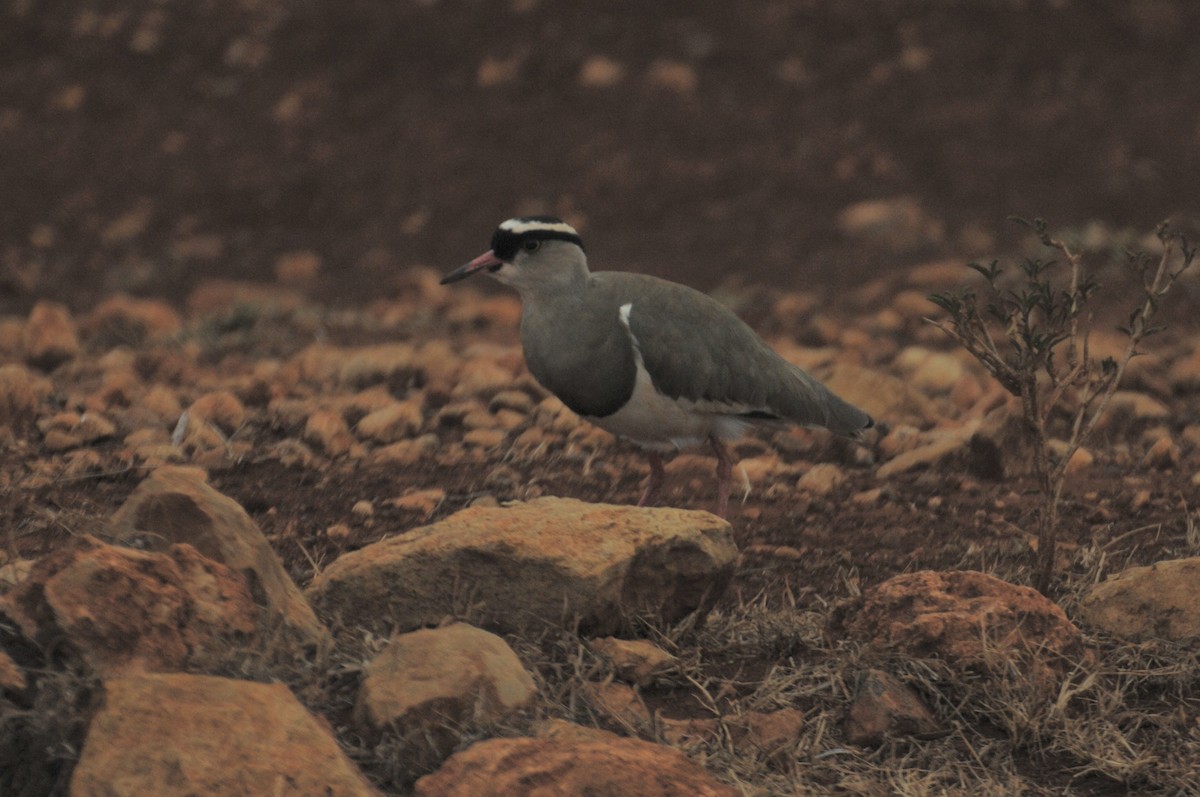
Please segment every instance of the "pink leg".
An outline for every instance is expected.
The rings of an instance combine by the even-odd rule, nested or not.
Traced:
[[[662,458],[658,452],[650,451],[648,457],[650,472],[646,487],[637,505],[642,506],[650,505],[655,499],[663,483],[665,476]]]
[[[725,446],[716,436],[710,437],[710,443],[717,457],[717,467],[716,471],[718,491],[717,513],[722,519],[727,517],[728,506],[732,477],[732,459],[729,452]]]

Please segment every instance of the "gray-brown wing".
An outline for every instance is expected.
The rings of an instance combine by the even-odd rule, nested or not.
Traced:
[[[643,275],[622,275],[609,290],[619,291],[621,304],[631,304],[627,322],[639,348],[646,369],[659,391],[672,397],[690,400],[714,411],[757,417],[777,416],[805,426],[820,426],[850,436],[873,423],[868,415],[830,392],[824,385],[777,354],[747,324],[713,298],[687,287]],[[603,272],[593,276],[603,288],[610,278]]]

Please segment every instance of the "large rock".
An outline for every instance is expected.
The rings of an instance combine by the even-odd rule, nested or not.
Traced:
[[[480,742],[453,756],[436,772],[419,779],[415,786],[415,797],[575,797],[580,794],[601,797],[736,797],[740,791],[721,783],[678,750],[634,739],[598,740],[594,741],[547,738],[513,738]]]
[[[1035,686],[1051,687],[1063,673],[1088,656],[1079,629],[1071,623],[1059,606],[1031,588],[1011,584],[976,571],[920,572],[897,576],[867,591],[862,597],[840,609],[839,616],[847,632],[881,652],[898,652],[911,657],[938,657],[957,670],[1000,671],[1016,660]]]
[[[220,563],[204,558],[190,544],[171,545],[165,553],[153,553],[107,545],[91,537],[82,537],[70,546],[37,561],[23,581],[0,597],[0,611],[12,618],[27,638],[47,647],[63,639],[77,649],[96,671],[110,672],[130,666],[159,670],[170,670],[213,661],[233,645],[249,641],[254,636],[257,611],[242,577]]]
[[[290,795],[320,797],[378,796],[340,749],[325,724],[310,715],[285,686],[186,674],[132,674],[106,681],[104,704],[92,721],[70,787],[71,797],[110,797],[114,795],[158,797]]]
[[[502,632],[578,623],[584,631],[605,635],[623,626],[626,617],[653,615],[671,623],[698,609],[707,610],[723,592],[731,577],[737,554],[729,524],[707,512],[664,508],[653,509],[595,504],[569,499],[545,498],[504,508],[469,508],[433,525],[344,554],[315,578],[307,593],[316,609],[345,623],[385,632],[389,629],[408,630],[435,623],[470,599],[478,625]]]
[[[485,723],[498,720],[526,706],[536,693],[534,681],[510,647],[500,637],[467,624],[457,623],[439,629],[423,629],[398,636],[367,666],[356,709],[356,718],[363,731],[370,735],[390,726],[401,731],[420,730],[431,735],[437,735],[467,721]]]
[[[135,542],[149,550],[161,551],[176,543],[187,543],[209,558],[221,562],[243,575],[256,602],[262,609],[261,625],[270,630],[281,630],[291,639],[303,645],[324,644],[328,639],[328,632],[316,617],[299,589],[289,577],[261,531],[242,507],[207,484],[201,470],[174,466],[158,468],[138,486],[110,521],[109,532],[117,540]]]
[[[1200,557],[1158,562],[1149,566],[1129,568],[1092,587],[1084,598],[1080,608],[1083,621],[1112,635],[1132,640],[1164,639],[1179,640],[1200,637],[1200,591],[1195,587],[1200,580]]]

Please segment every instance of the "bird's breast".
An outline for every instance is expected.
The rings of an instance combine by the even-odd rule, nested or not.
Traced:
[[[592,312],[542,314],[528,312],[522,317],[521,338],[527,365],[535,378],[578,415],[602,418],[618,412],[629,400],[633,393],[637,376],[633,346],[627,334],[620,327],[614,310],[611,323]]]

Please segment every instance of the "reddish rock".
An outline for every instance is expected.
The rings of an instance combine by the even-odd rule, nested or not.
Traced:
[[[641,687],[648,687],[676,663],[676,658],[652,643],[644,640],[624,640],[611,637],[592,640],[589,645],[592,651],[608,659],[611,663],[618,677]]]
[[[898,354],[892,364],[904,373],[909,383],[928,394],[947,394],[968,375],[961,359],[951,353],[935,351],[919,346],[909,346]],[[929,309],[924,309],[921,314],[928,315]]]
[[[1140,421],[1165,420],[1171,417],[1171,410],[1159,400],[1145,393],[1129,390],[1117,390],[1113,394],[1097,428],[1104,429],[1125,419]]]
[[[610,723],[623,729],[632,734],[648,732],[652,724],[652,717],[649,709],[635,690],[625,684],[609,681],[594,683],[585,683],[582,690],[597,715]]]
[[[492,397],[488,404],[489,411],[496,412],[503,410],[510,410],[525,415],[529,414],[534,409],[534,401],[530,394],[522,390],[503,390]]]
[[[430,737],[445,734],[464,722],[494,722],[526,706],[537,692],[534,682],[513,651],[500,637],[464,623],[456,623],[442,628],[420,630],[398,636],[367,666],[356,709],[356,719],[361,730],[371,736],[390,726],[404,732],[419,730]]]
[[[259,282],[218,279],[209,279],[196,286],[186,300],[187,308],[192,316],[202,317],[225,313],[241,308],[256,308],[275,312],[295,310],[303,305],[304,299],[298,291],[284,288],[277,284]]]
[[[419,779],[415,786],[415,797],[574,797],[579,795],[603,797],[738,797],[739,791],[718,781],[700,766],[675,749],[633,739],[593,741],[516,738],[490,740],[478,743],[453,756],[436,772]]]
[[[23,332],[23,345],[26,361],[37,367],[49,370],[78,355],[80,347],[75,323],[66,307],[59,303],[42,300],[34,306],[26,322]]]
[[[939,429],[922,435],[923,441],[912,449],[899,454],[881,465],[876,472],[877,478],[886,479],[899,474],[923,468],[945,465],[949,461],[965,460],[967,456],[968,444],[979,425],[979,420],[974,420],[960,427],[947,429]]]
[[[752,711],[718,718],[710,717],[684,719],[658,718],[664,739],[686,750],[702,745],[731,743],[739,752],[749,755],[759,755],[777,759],[786,759],[799,741],[806,723],[805,713],[797,709],[787,708],[769,712]]]
[[[694,93],[698,87],[699,79],[695,69],[687,63],[680,61],[664,59],[658,59],[651,63],[646,71],[645,80],[650,87],[684,95],[688,95]]]
[[[0,365],[0,426],[33,420],[36,416],[41,403],[51,395],[53,388],[49,380],[20,365]]]
[[[796,489],[818,495],[828,495],[841,486],[847,478],[845,473],[838,465],[831,463],[818,463],[805,471],[797,482]]]
[[[911,657],[938,657],[954,668],[992,671],[1015,659],[1036,686],[1051,687],[1060,675],[1088,657],[1079,629],[1069,621],[1061,608],[1035,590],[1010,584],[984,573],[972,571],[923,571],[897,576],[877,586],[839,610],[847,632],[879,651],[895,651]]]
[[[338,410],[348,419],[356,418],[360,419],[374,412],[389,407],[397,402],[387,387],[383,385],[374,385],[347,396],[339,394],[335,397],[334,408]],[[415,393],[409,400],[419,401],[423,400],[423,393]]]
[[[581,725],[557,718],[535,721],[531,727],[531,732],[535,737],[563,741],[609,741],[623,738],[616,734],[599,728]]]
[[[1179,466],[1182,456],[1180,448],[1169,435],[1163,435],[1156,440],[1147,451],[1142,462],[1143,466],[1154,469],[1165,470],[1173,469]]]
[[[420,430],[423,423],[423,396],[418,396],[413,399],[402,402],[393,402],[364,416],[355,426],[358,435],[363,438],[368,438],[381,443],[391,443],[410,437]]]
[[[44,644],[62,637],[81,652],[94,668],[105,673],[133,665],[155,670],[173,670],[192,662],[203,662],[235,641],[247,641],[255,635],[257,611],[244,579],[223,565],[204,557],[190,545],[172,545],[162,554],[107,545],[85,535],[74,544],[36,562],[27,579],[0,599],[0,605],[18,624],[26,637]]]
[[[420,437],[401,441],[379,448],[371,453],[370,460],[375,466],[410,466],[430,457],[437,451],[439,444],[437,436],[432,434],[427,434]]]
[[[584,61],[581,66],[578,79],[581,85],[591,88],[608,88],[620,82],[624,75],[624,65],[604,55],[592,55]]]
[[[998,481],[1032,474],[1034,459],[1037,453],[1026,428],[1019,399],[1011,396],[1002,404],[989,412],[975,430],[967,444],[967,463],[971,471],[977,476]]]
[[[1190,352],[1185,356],[1180,358],[1173,363],[1168,374],[1170,385],[1174,391],[1181,393],[1200,391],[1200,346],[1194,342],[1186,351]]]
[[[867,746],[879,745],[888,734],[926,736],[939,732],[940,727],[932,712],[912,689],[895,677],[881,670],[869,669],[861,675],[854,698],[844,722],[844,731],[848,742],[856,745]]]
[[[27,680],[22,670],[6,652],[0,649],[0,692],[21,692],[27,687]]]
[[[67,479],[75,479],[90,474],[100,472],[103,468],[104,460],[98,451],[91,449],[84,449],[71,452],[65,456],[65,465],[62,476]]]
[[[611,633],[623,625],[623,616],[656,616],[673,623],[695,610],[706,611],[718,599],[730,579],[737,555],[729,524],[706,512],[664,508],[642,508],[588,503],[572,499],[542,498],[501,508],[471,507],[439,522],[342,555],[315,577],[307,592],[316,607],[345,623],[375,629],[409,630],[440,621],[461,598],[460,585],[471,584],[477,602],[473,619],[489,630],[504,632],[577,624],[595,634]]]
[[[944,234],[944,224],[939,220],[930,216],[917,198],[909,195],[888,198],[864,200],[843,208],[837,215],[838,230],[849,237],[893,251],[905,251],[928,243],[941,241]],[[924,314],[932,313],[935,308],[926,301],[921,307]]]
[[[776,453],[767,453],[761,455],[742,459],[735,465],[734,470],[735,479],[745,480],[755,488],[763,488],[768,486],[787,471],[787,466]]]
[[[348,351],[335,351],[333,359],[320,369],[320,373],[326,373],[325,379],[334,378],[338,383],[351,387],[360,388],[376,384],[408,381],[423,372],[417,350],[409,343],[391,343],[356,348]]]
[[[533,417],[536,424],[547,432],[564,435],[570,433],[583,424],[579,417],[569,410],[557,397],[548,396],[536,405],[533,412]]]
[[[489,357],[468,360],[462,364],[460,374],[451,394],[455,398],[478,396],[488,398],[508,388],[513,384],[515,377],[514,369],[506,366]]]
[[[1200,592],[1195,588],[1200,579],[1200,557],[1160,561],[1150,566],[1130,568],[1090,587],[1080,606],[1082,621],[1115,636],[1136,641],[1153,639],[1184,640],[1200,637]]]
[[[157,797],[296,795],[348,797],[379,797],[377,793],[339,747],[326,724],[309,713],[285,686],[200,675],[132,673],[104,681],[105,701],[92,720],[70,786],[70,797],[106,797],[110,795],[153,795]]]
[[[460,301],[451,307],[447,313],[447,321],[452,325],[458,327],[492,327],[505,330],[515,329],[519,325],[521,310],[520,301],[514,296],[501,294],[485,297],[477,297],[472,300]]]
[[[159,384],[151,385],[138,404],[151,412],[162,422],[166,424],[174,424],[178,419],[182,411],[182,406],[176,393],[172,388]]]
[[[124,294],[118,294],[102,300],[82,321],[82,330],[102,345],[139,345],[147,342],[165,339],[178,333],[182,327],[182,319],[176,310],[164,301],[152,299],[137,299]]]
[[[476,448],[490,450],[500,447],[507,440],[507,433],[499,429],[472,429],[463,435],[463,445],[469,448]]]
[[[335,457],[349,453],[355,441],[344,418],[338,412],[331,410],[317,410],[308,417],[304,432],[304,440],[325,452],[328,456]]]
[[[307,250],[282,253],[276,260],[274,266],[275,278],[281,283],[302,289],[310,287],[317,281],[322,264],[322,259],[318,253]]]
[[[204,394],[195,400],[188,408],[189,421],[201,424],[213,424],[226,436],[233,434],[241,426],[245,419],[246,411],[241,401],[230,392],[221,390]]]
[[[800,738],[807,721],[805,713],[799,709],[786,708],[768,712],[751,711],[739,716],[724,718],[733,744],[740,750],[754,750],[769,757],[786,756],[794,749]]]
[[[418,490],[393,499],[388,502],[392,507],[403,512],[427,518],[431,516],[446,498],[446,491],[441,488],[430,488],[423,490]]]
[[[23,348],[24,321],[15,317],[0,317],[0,355],[6,359],[11,358],[19,359]]]
[[[939,418],[941,414],[930,399],[903,380],[893,375],[852,364],[839,362],[828,368],[819,369],[815,373],[833,392],[866,411],[876,418],[885,419],[891,424],[904,423],[916,426],[924,426]]]
[[[193,464],[204,467],[199,460],[214,452],[220,457],[224,455],[228,444],[228,438],[214,425],[186,416],[186,424],[182,426],[183,434],[179,442],[180,450],[189,455]],[[178,439],[179,426],[172,435],[173,440]]]
[[[132,365],[121,364],[106,367],[101,387],[87,397],[85,406],[90,410],[103,411],[119,407],[129,407],[143,391],[143,385]]]
[[[672,745],[685,750],[690,750],[695,748],[720,742],[722,738],[722,725],[716,718],[710,717],[679,719],[660,717],[658,721],[661,727],[663,739]]]
[[[50,451],[61,451],[109,438],[115,434],[116,428],[112,422],[98,413],[77,413],[70,412],[57,414],[49,418],[39,421],[37,425],[44,435],[44,446]]]
[[[318,620],[255,523],[236,502],[206,484],[203,471],[193,468],[170,466],[156,469],[134,491],[110,521],[108,531],[117,540],[136,541],[149,550],[164,550],[174,543],[188,543],[204,555],[228,566],[244,576],[261,611],[258,622],[264,633],[283,631],[291,638],[305,645],[324,644],[329,634]]]

